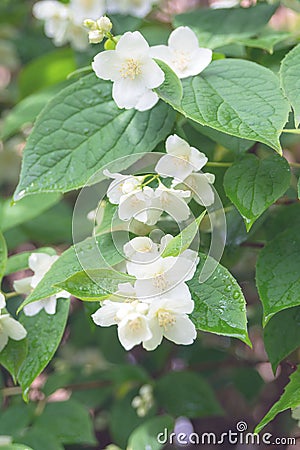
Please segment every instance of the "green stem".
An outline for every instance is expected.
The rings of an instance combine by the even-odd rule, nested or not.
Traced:
[[[144,187],[148,185],[153,181],[157,179],[159,179],[160,176],[157,174],[155,175],[153,175],[147,182],[143,183],[142,187],[143,186]],[[146,176],[152,175],[150,174]]]
[[[231,167],[233,164],[233,162],[207,162],[206,166],[209,167]]]
[[[20,294],[14,291],[9,293],[4,293],[4,294],[6,298],[7,299],[8,299],[19,296]]]

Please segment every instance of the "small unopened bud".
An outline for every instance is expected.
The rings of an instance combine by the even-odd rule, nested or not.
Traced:
[[[97,20],[97,25],[98,29],[104,33],[109,33],[111,30],[113,25],[109,18],[105,16],[102,16],[101,18]]]
[[[92,44],[97,44],[102,42],[104,38],[104,34],[101,31],[97,30],[93,30],[89,32],[89,42]]]
[[[84,27],[85,27],[90,30],[97,30],[97,22],[91,19],[85,19],[83,23]]]

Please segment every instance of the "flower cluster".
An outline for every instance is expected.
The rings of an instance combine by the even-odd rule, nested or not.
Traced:
[[[88,39],[87,32],[83,26],[83,22],[86,18],[97,20],[105,11],[105,4],[104,0],[71,0],[69,4],[64,4],[56,0],[43,0],[34,4],[33,9],[33,14],[36,18],[45,21],[45,35],[51,38],[56,46],[61,46],[69,42],[77,50],[84,51],[88,46]]]
[[[109,18],[104,16],[100,17],[102,18],[95,20],[97,21],[90,19],[86,19],[83,24],[89,31],[88,38],[89,36],[89,42],[93,44],[101,43],[105,37],[110,37],[110,32],[112,28],[112,24]]]
[[[114,50],[107,50],[96,55],[92,64],[93,70],[99,78],[113,81],[112,96],[118,107],[127,109],[134,108],[140,111],[151,109],[159,100],[158,96],[153,90],[161,85],[165,79],[164,73],[153,58],[160,59],[170,66],[180,78],[197,75],[207,67],[212,59],[212,50],[199,47],[198,39],[194,32],[188,27],[179,27],[170,34],[168,46],[161,45],[150,48],[146,40],[138,31],[125,33],[119,40]]]
[[[157,1],[149,0],[70,0],[69,4],[64,4],[57,0],[41,0],[34,4],[33,9],[33,14],[36,18],[45,22],[45,33],[47,37],[51,38],[56,46],[61,46],[69,42],[76,50],[82,51],[86,49],[88,45],[87,33],[82,24],[86,19],[95,21],[106,13],[114,13],[129,14],[138,17],[145,17],[151,10],[153,5]],[[101,29],[107,30],[108,22],[102,21],[99,31],[96,26],[95,29],[90,31],[90,43],[96,43],[101,42],[104,36],[101,37]]]
[[[132,403],[131,402],[132,407],[136,409],[137,415],[140,417],[145,417],[146,415],[154,405],[153,393],[153,389],[151,385],[146,384],[141,387],[139,391],[139,395],[133,398]]]
[[[6,307],[6,303],[4,295],[0,291],[0,353],[4,349],[8,342],[9,337],[10,338],[17,341],[24,339],[26,337],[27,333],[25,329],[21,323],[14,319],[8,314],[2,314],[2,310]]]
[[[201,206],[210,206],[214,201],[214,193],[211,185],[214,181],[214,175],[207,173],[199,173],[208,160],[204,153],[191,146],[177,135],[168,136],[166,143],[167,154],[161,157],[155,168],[156,174],[151,174],[140,176],[125,175],[118,173],[111,173],[106,169],[103,174],[115,180],[108,187],[107,195],[110,202],[118,205],[118,214],[120,219],[126,221],[133,218],[147,225],[155,225],[165,211],[178,222],[188,219],[190,212],[187,202],[194,198]],[[173,179],[171,187],[166,187],[161,180],[167,177]],[[148,185],[156,181],[159,185],[155,188]]]
[[[102,302],[102,306],[91,316],[97,325],[105,327],[117,324],[119,340],[126,350],[130,350],[136,345],[142,344],[146,350],[154,350],[161,342],[164,337],[177,344],[190,345],[196,337],[196,328],[188,316],[194,309],[194,304],[186,281],[192,279],[198,263],[197,253],[191,250],[186,250],[180,255],[176,257],[171,256],[163,258],[162,253],[172,236],[167,234],[158,245],[148,237],[136,237],[124,245],[124,253],[126,257],[126,267],[127,273],[135,278],[134,284],[128,283],[119,284],[118,291]]]
[[[52,265],[58,258],[56,255],[52,256],[42,253],[32,253],[29,258],[29,268],[34,272],[33,276],[18,280],[14,282],[14,288],[17,293],[29,295],[42,279]],[[28,304],[23,309],[26,316],[33,316],[39,313],[43,308],[48,314],[52,315],[56,313],[57,298],[69,298],[70,294],[66,291],[62,291],[48,298],[47,298]]]

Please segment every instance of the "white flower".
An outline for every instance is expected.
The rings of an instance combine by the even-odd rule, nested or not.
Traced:
[[[138,110],[143,111],[150,109],[158,102],[158,95],[151,90],[162,84],[165,78],[164,73],[150,56],[150,49],[148,43],[138,31],[125,33],[120,39],[116,46],[116,50],[110,50],[102,52],[96,55],[92,64],[93,69],[98,77],[105,80],[111,80],[113,83],[113,88],[112,95],[119,108],[123,108],[127,109],[134,108]]]
[[[210,173],[193,173],[184,180],[184,184],[186,188],[192,190],[194,200],[201,205],[206,207],[212,205],[214,202],[214,192],[211,186],[215,180],[215,175]]]
[[[43,0],[45,1],[40,1],[34,4],[33,9],[33,15],[38,19],[45,21],[45,33],[47,37],[52,38],[56,46],[62,46],[68,41],[67,37],[69,22],[69,11],[67,6],[58,1],[53,0]]]
[[[107,195],[111,203],[115,204],[119,204],[122,196],[132,193],[134,191],[142,189],[141,185],[145,177],[135,177],[131,175],[125,175],[118,173],[112,173],[108,170],[106,168],[103,172],[104,175],[115,180],[110,184],[107,193]]]
[[[0,315],[0,353],[7,344],[9,338],[18,341],[23,339],[26,337],[27,333],[25,329],[22,324],[21,324],[16,320],[9,316],[9,314]]]
[[[6,304],[5,297],[0,291],[0,311],[1,313],[1,309],[5,308]]]
[[[154,195],[154,190],[146,185],[142,190],[133,192],[123,196],[121,198],[118,210],[119,218],[125,221],[129,220],[133,218],[141,222],[146,224],[151,225],[148,220],[151,205]]]
[[[88,35],[89,39],[89,42],[92,44],[97,44],[102,42],[104,38],[104,34],[99,30],[91,30]]]
[[[69,4],[71,14],[73,23],[81,26],[85,19],[91,19],[96,20],[104,14],[105,10],[105,0],[71,0]]]
[[[111,21],[108,17],[104,16],[103,16],[98,19],[97,21],[97,25],[98,29],[104,33],[109,33],[111,30],[113,26]]]
[[[171,341],[177,344],[190,345],[196,339],[197,333],[194,325],[187,315],[193,311],[194,307],[194,302],[190,299],[184,299],[179,296],[176,300],[174,297],[170,298],[165,296],[152,302],[150,305],[148,316],[150,321],[150,327],[153,337],[147,341],[143,341],[143,347],[147,350],[154,350],[161,342],[164,336]]]
[[[135,346],[140,344],[145,340],[149,340],[152,336],[146,316],[149,308],[147,304],[135,300],[127,302],[120,303],[116,301],[104,300],[101,308],[92,315],[94,322],[98,325],[106,327],[116,324],[118,325],[118,336],[121,343],[126,350],[130,350]]]
[[[165,187],[161,182],[159,186],[155,191],[148,214],[147,224],[152,225],[156,224],[163,212],[167,213],[174,219],[178,222],[185,220],[190,216],[190,210],[186,203],[183,199],[190,198],[191,194],[189,191],[171,189]]]
[[[112,13],[118,13],[132,15],[138,17],[144,17],[151,11],[152,7],[158,0],[109,0],[108,5],[108,11]]]
[[[191,296],[188,286],[184,282],[193,278],[198,262],[198,257],[196,253],[190,250],[187,250],[177,257],[168,257],[164,258],[160,257],[155,261],[148,264],[137,265],[139,264],[127,266],[128,273],[137,278],[134,286],[138,298],[151,302],[154,297],[167,294],[169,296],[178,296],[189,300]]]
[[[99,18],[104,12],[104,0],[71,0],[70,3],[65,5],[58,1],[52,0],[43,0],[36,3],[33,7],[33,14],[36,18],[45,21],[45,35],[51,38],[56,46],[61,46],[69,42],[76,49],[82,51],[86,49],[88,45],[88,34],[83,25],[83,21],[88,18],[93,19]]]
[[[178,183],[183,180],[194,171],[202,169],[208,160],[204,153],[195,148],[190,146],[185,140],[176,135],[172,135],[167,138],[166,143],[166,150],[167,154],[161,157],[156,166],[155,171],[164,177],[173,177],[178,180]]]
[[[35,274],[31,277],[25,278],[14,282],[14,287],[15,291],[21,294],[29,295],[32,291],[39,283],[52,265],[59,257],[55,255],[51,256],[41,253],[32,253],[29,258],[29,267]],[[52,315],[56,313],[56,304],[58,298],[69,298],[70,294],[66,291],[62,291],[57,294],[45,299],[34,302],[27,305],[23,308],[26,316],[33,316],[39,313],[43,308],[47,313]]]
[[[241,1],[237,0],[212,0],[210,4],[210,8],[215,9],[222,9],[231,8],[239,5]]]
[[[87,219],[92,222],[96,222],[95,223],[98,227],[102,223],[105,213],[106,202],[103,200],[102,200],[96,209],[91,211],[87,214]]]
[[[1,435],[0,438],[0,447],[3,446],[7,446],[11,444],[12,444],[13,440],[14,439],[10,436],[5,435]]]
[[[183,26],[174,30],[171,34],[168,41],[168,46],[162,45],[155,46],[151,48],[151,56],[161,60],[168,64],[177,75],[180,78],[184,78],[197,75],[205,69],[210,63],[212,59],[212,50],[205,48],[200,48],[197,36],[189,27],[183,27]]]

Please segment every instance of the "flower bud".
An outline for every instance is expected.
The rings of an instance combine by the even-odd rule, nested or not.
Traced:
[[[102,16],[101,18],[97,20],[97,25],[98,29],[104,33],[109,33],[111,30],[113,25],[109,18],[105,16]]]
[[[84,27],[85,27],[90,30],[97,30],[97,22],[91,19],[85,19],[83,23]]]
[[[104,34],[101,31],[97,30],[93,30],[89,32],[89,42],[92,44],[97,44],[102,42],[104,38]]]

